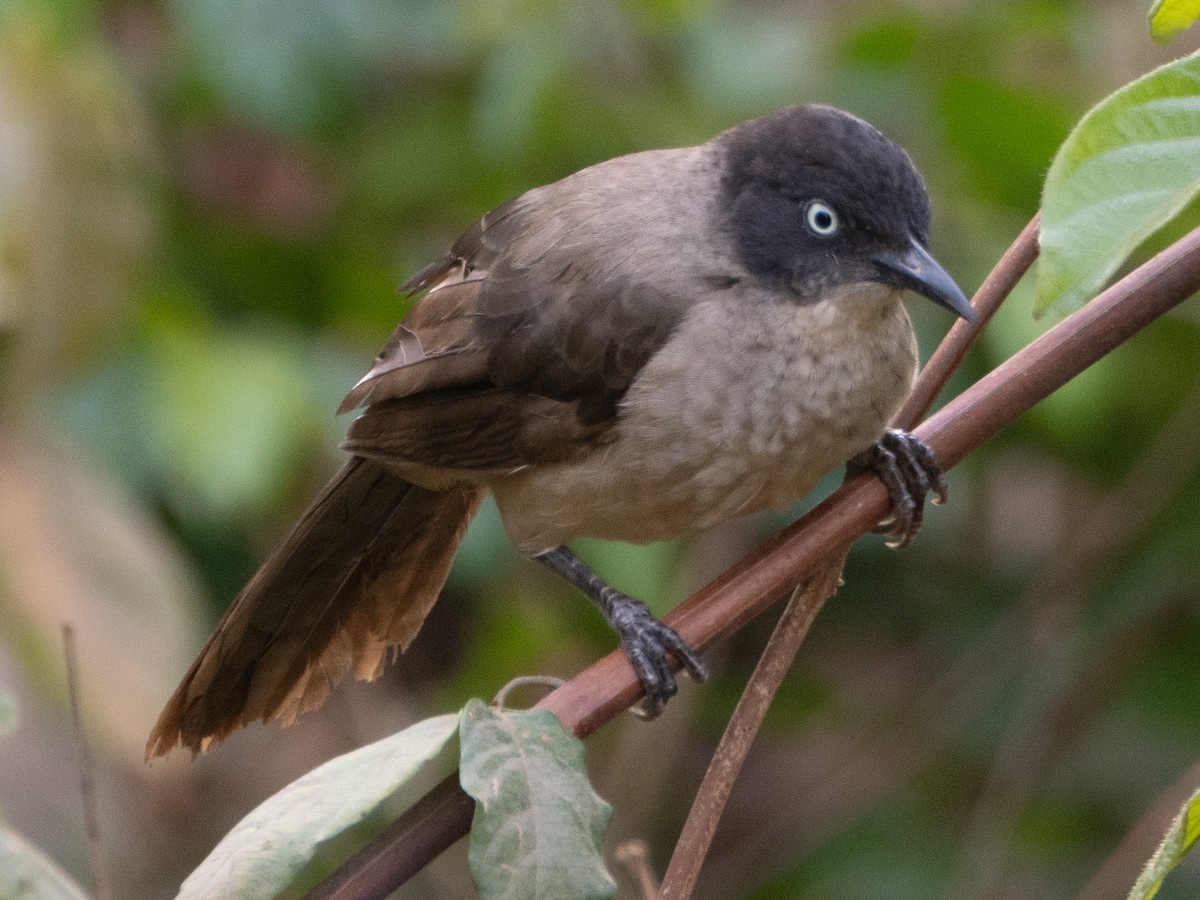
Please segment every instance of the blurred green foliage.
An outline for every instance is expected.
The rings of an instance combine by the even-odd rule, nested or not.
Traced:
[[[0,497],[0,633],[14,658],[52,659],[52,614],[38,618],[21,599],[62,596],[65,612],[88,619],[54,577],[64,567],[112,590],[97,590],[95,618],[106,619],[131,566],[175,613],[137,609],[159,638],[127,628],[106,636],[107,685],[172,641],[135,695],[166,699],[202,632],[337,463],[339,397],[360,375],[404,310],[394,286],[450,244],[482,212],[531,187],[619,153],[708,139],[717,130],[789,102],[824,101],[861,114],[908,148],[930,184],[935,213],[933,250],[968,290],[977,284],[1036,208],[1053,152],[1085,110],[1113,89],[1191,47],[1185,34],[1167,54],[1148,37],[1139,4],[996,0],[953,4],[732,2],[732,0],[3,0],[0,2],[0,493],[38,484],[50,499],[21,507]],[[1064,896],[1078,891],[1141,814],[1197,757],[1197,313],[1190,303],[1052,398],[951,474],[952,503],[931,512],[921,539],[902,555],[869,538],[855,548],[845,586],[823,614],[738,785],[702,883],[702,897]],[[530,671],[568,675],[612,647],[607,629],[572,593],[511,556],[494,510],[484,508],[466,543],[445,597],[393,676],[350,688],[289,733],[257,728],[124,809],[115,866],[135,895],[171,896],[183,875],[263,793],[348,744],[379,736],[392,720],[451,709]],[[592,756],[599,790],[615,807],[612,832],[651,839],[661,869],[707,758],[770,625],[759,621],[713,654],[713,681],[691,690],[655,726],[617,725],[595,736]],[[659,609],[674,604],[781,521],[773,517],[650,549],[590,544],[580,549],[615,583]],[[47,732],[21,727],[0,749],[0,799],[14,806],[16,825],[75,870],[82,870],[71,800],[37,811],[14,798],[38,782],[23,763],[41,754],[54,759]],[[122,523],[158,536],[89,557],[84,541],[56,548],[22,570],[38,534],[118,534],[110,518],[91,530],[63,531],[94,506],[70,504],[82,481],[119,494]],[[150,778],[135,760],[157,700],[110,701],[97,726],[129,737],[102,742],[124,791]],[[960,387],[1047,326],[1031,321],[1032,290],[1027,283],[995,320],[955,383]],[[926,356],[950,324],[939,310],[911,305]],[[1191,860],[1170,876],[1160,896],[1200,894],[1200,872]],[[444,875],[413,885],[409,896],[455,896]],[[23,709],[55,691],[31,672]],[[41,790],[65,792],[61,771],[44,772]],[[15,476],[41,458],[40,482]]]

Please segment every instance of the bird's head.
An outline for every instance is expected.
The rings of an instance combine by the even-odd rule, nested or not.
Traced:
[[[837,287],[870,281],[913,290],[967,319],[974,317],[967,298],[927,249],[930,208],[924,182],[905,151],[862,119],[824,105],[790,107],[739,125],[717,137],[723,153],[723,189],[734,241],[743,264],[752,275],[786,285],[803,301],[818,298]]]

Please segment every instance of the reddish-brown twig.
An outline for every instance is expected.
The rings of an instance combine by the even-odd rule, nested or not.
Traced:
[[[826,556],[812,568],[794,591],[769,640],[716,749],[695,798],[665,875],[660,893],[661,900],[686,900],[691,894],[733,786],[769,708],[816,616],[838,586],[849,547]]]

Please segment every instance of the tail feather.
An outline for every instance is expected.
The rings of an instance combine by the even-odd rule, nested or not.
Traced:
[[[363,459],[355,457],[331,481],[237,597],[162,712],[146,746],[148,758],[163,754],[179,744],[201,753],[236,729],[256,720],[279,719],[285,725],[324,702],[334,684],[349,672],[363,680],[379,676],[391,648],[405,649],[418,632],[445,581],[457,546],[480,501],[480,489],[463,483],[438,492],[419,487]]]

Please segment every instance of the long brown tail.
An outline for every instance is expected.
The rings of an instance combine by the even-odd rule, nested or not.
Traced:
[[[280,719],[285,726],[325,701],[333,684],[350,671],[363,680],[380,675],[390,647],[406,648],[420,628],[445,581],[457,546],[482,497],[478,488],[463,484],[439,492],[419,487],[356,456],[330,482],[236,598],[159,717],[147,744],[147,759],[166,753],[178,744],[201,753],[237,729],[256,720]]]

